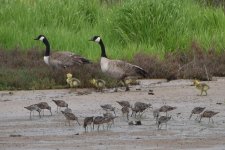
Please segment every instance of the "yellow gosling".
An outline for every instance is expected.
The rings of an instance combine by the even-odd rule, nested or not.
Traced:
[[[80,86],[81,83],[79,79],[73,78],[71,73],[68,73],[67,76],[67,80],[66,78],[67,85],[68,83],[71,88],[75,88],[79,86]]]
[[[90,83],[93,85],[94,85],[97,90],[97,91],[101,91],[102,92],[105,87],[106,82],[104,80],[100,79],[93,79],[89,81],[91,82]]]
[[[200,90],[201,90],[201,97],[204,91],[205,92],[205,96],[207,96],[207,91],[209,88],[209,86],[208,85],[204,83],[200,83],[199,80],[194,80],[193,83],[196,88]]]

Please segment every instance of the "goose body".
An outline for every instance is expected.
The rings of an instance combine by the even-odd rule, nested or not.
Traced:
[[[102,72],[107,75],[124,83],[126,87],[126,91],[130,90],[129,89],[128,85],[125,84],[125,78],[128,77],[145,77],[147,76],[147,72],[142,68],[136,65],[131,64],[121,60],[112,60],[108,58],[107,57],[104,44],[100,36],[95,36],[89,41],[93,41],[99,44],[101,48],[101,57],[100,64]]]
[[[54,68],[58,68],[56,69],[70,67],[76,64],[86,64],[91,62],[89,60],[85,58],[68,51],[58,52],[52,53],[50,56],[50,46],[49,42],[45,36],[43,35],[39,35],[38,37],[33,40],[39,40],[43,42],[45,44],[46,48],[45,54],[44,57],[44,62],[48,65]]]

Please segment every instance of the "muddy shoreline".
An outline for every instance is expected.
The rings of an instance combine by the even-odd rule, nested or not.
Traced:
[[[207,149],[223,149],[225,146],[225,98],[224,90],[225,84],[225,78],[217,78],[216,81],[205,82],[211,87],[208,92],[208,96],[198,96],[199,91],[192,86],[191,80],[176,80],[168,82],[164,80],[141,80],[139,85],[131,87],[131,91],[127,92],[122,91],[115,93],[111,93],[108,89],[104,93],[96,92],[92,89],[79,89],[75,92],[70,92],[70,89],[54,90],[15,91],[11,94],[7,91],[0,91],[0,150],[27,149],[62,150],[79,149],[83,150],[104,149],[130,149]],[[109,131],[101,129],[99,132],[95,130],[85,133],[83,127],[74,122],[69,126],[65,126],[65,119],[62,114],[56,112],[56,106],[51,100],[54,99],[61,99],[66,101],[73,112],[78,116],[82,124],[84,117],[102,115],[104,111],[99,106],[103,104],[111,104],[117,108],[116,112],[119,117],[115,120],[115,124]],[[133,104],[137,101],[151,103],[153,108],[157,108],[165,104],[178,107],[177,109],[170,113],[174,118],[168,122],[167,130],[164,125],[161,130],[157,130],[151,109],[146,111],[142,119],[143,126],[129,126],[125,116],[123,117],[120,110],[122,108],[115,102],[119,100],[127,100]],[[203,119],[201,124],[193,119],[189,120],[188,118],[192,109],[197,106],[204,106],[208,110],[220,111],[220,113],[214,117],[214,123],[208,123],[208,119]],[[45,111],[46,116],[40,118],[36,112],[30,121],[29,116],[29,112],[22,107],[42,101],[48,102],[52,108],[53,116],[49,115],[48,111]],[[88,91],[88,95],[78,95],[77,92],[81,92]],[[154,90],[154,95],[148,95],[148,89]],[[141,90],[135,90],[141,87]],[[216,103],[222,103],[220,106]]]

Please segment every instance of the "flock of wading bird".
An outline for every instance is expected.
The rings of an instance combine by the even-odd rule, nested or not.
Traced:
[[[99,44],[101,48],[101,59],[100,64],[102,72],[111,77],[118,80],[118,84],[122,84],[126,89],[126,91],[129,91],[129,85],[133,83],[137,83],[136,79],[140,78],[147,77],[147,72],[142,68],[136,65],[131,64],[124,61],[118,60],[114,60],[108,59],[106,53],[104,44],[100,36],[94,36],[89,40],[95,42]],[[123,115],[125,115],[129,125],[141,125],[140,119],[145,111],[150,108],[154,110],[153,111],[153,116],[156,121],[156,124],[159,130],[162,126],[162,124],[166,124],[167,128],[167,122],[173,117],[167,113],[177,108],[167,105],[165,105],[157,109],[153,109],[152,105],[146,103],[140,102],[136,102],[133,106],[127,101],[117,101],[118,104],[122,106],[121,111]],[[40,35],[34,40],[40,40],[45,44],[46,48],[44,58],[44,62],[51,67],[55,69],[67,68],[76,64],[86,64],[91,63],[88,59],[70,52],[56,52],[50,55],[50,45],[48,40],[44,35]],[[92,116],[84,118],[83,122],[83,126],[86,132],[88,126],[92,126],[91,129],[94,129],[94,125],[97,125],[97,129],[99,130],[100,125],[107,125],[107,131],[114,123],[114,119],[118,117],[115,112],[116,108],[109,104],[104,104],[106,105],[101,105],[102,109],[106,111],[102,116]],[[52,100],[57,106],[57,113],[61,107],[66,107],[65,111],[61,111],[70,125],[70,121],[74,120],[80,125],[78,118],[72,111],[68,106],[66,102],[62,100]],[[191,119],[192,115],[195,114],[197,115],[196,119],[199,119],[199,123],[202,118],[209,118],[209,122],[213,121],[212,117],[220,112],[205,110],[205,107],[195,107],[191,112],[189,119]],[[44,109],[49,110],[52,116],[51,107],[45,102],[41,102],[39,103],[24,107],[30,111],[30,120],[32,111],[37,111],[39,114],[40,119],[41,117],[41,111],[43,111],[43,117],[44,115]],[[74,78],[71,73],[68,73],[66,81],[71,88],[77,88],[81,83],[78,79]],[[207,96],[208,85],[197,80],[193,81],[194,86],[201,91],[201,96],[204,92]],[[98,91],[102,91],[105,87],[106,82],[101,79],[93,79],[89,81],[95,86]],[[138,121],[129,121],[129,117],[135,117]],[[152,90],[149,90],[149,94],[154,94]],[[163,111],[167,115],[160,116]],[[117,92],[117,85],[114,91]]]

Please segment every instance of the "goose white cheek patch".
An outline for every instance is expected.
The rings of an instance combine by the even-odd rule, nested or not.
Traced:
[[[99,43],[100,41],[100,37],[96,38],[95,42]]]
[[[39,40],[42,41],[43,41],[44,37],[45,36],[41,36]]]

